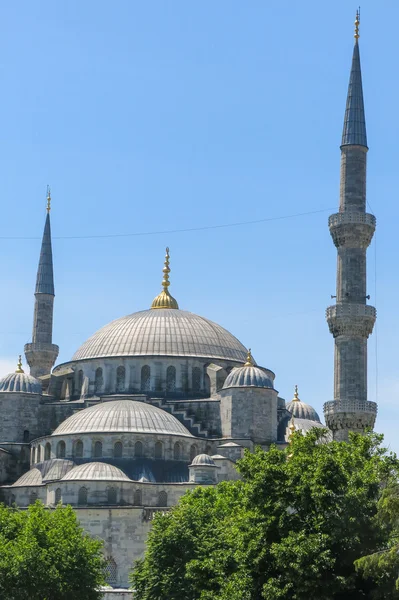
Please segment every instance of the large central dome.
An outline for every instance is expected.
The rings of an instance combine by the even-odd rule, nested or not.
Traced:
[[[246,361],[247,350],[232,334],[218,324],[192,313],[180,310],[162,309],[152,309],[135,313],[118,319],[101,328],[82,345],[73,356],[72,360],[126,356],[185,356],[227,360],[231,360],[241,363]]]

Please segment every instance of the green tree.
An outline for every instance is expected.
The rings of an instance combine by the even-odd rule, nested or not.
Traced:
[[[365,436],[353,435],[348,443],[323,443],[324,430],[314,429],[304,437],[301,433],[294,434],[290,446],[284,452],[273,446],[267,453],[258,448],[254,453],[247,452],[238,465],[243,481],[218,484],[217,488],[199,488],[183,497],[179,504],[166,515],[156,516],[144,559],[136,563],[131,579],[136,600],[338,600],[373,598],[381,582],[356,570],[354,564],[356,559],[387,547],[392,532],[381,520],[377,512],[383,489],[388,489],[396,479],[399,466],[396,456],[387,454],[381,447],[382,437],[371,433]]]
[[[102,594],[97,590],[103,582],[104,562],[101,551],[102,543],[91,538],[81,528],[71,507],[58,507],[54,510],[48,510],[39,501],[24,511],[0,505],[0,597],[9,600],[99,600]]]

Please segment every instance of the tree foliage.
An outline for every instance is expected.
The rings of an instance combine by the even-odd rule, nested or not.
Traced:
[[[23,511],[14,508],[0,506],[0,598],[11,600],[95,600],[102,598],[98,588],[103,582],[104,562],[101,551],[102,543],[91,538],[83,532],[71,507],[58,507],[54,510],[48,510],[39,501]]]
[[[391,579],[391,587],[376,574],[355,567],[354,562],[358,559],[388,548],[392,539],[392,526],[383,521],[381,513],[386,492],[396,481],[399,465],[395,456],[386,454],[381,447],[382,437],[371,433],[365,436],[353,435],[348,443],[340,442],[322,443],[323,430],[314,429],[305,436],[300,433],[293,434],[291,445],[284,452],[273,446],[267,453],[258,448],[254,453],[247,452],[238,465],[243,480],[238,482],[224,482],[213,488],[199,488],[183,497],[178,505],[168,513],[155,518],[144,559],[136,563],[131,579],[137,600],[336,600],[377,598],[383,582],[390,594],[379,597],[396,598]]]

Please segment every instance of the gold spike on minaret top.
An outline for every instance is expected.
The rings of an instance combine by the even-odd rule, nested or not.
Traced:
[[[169,275],[170,271],[169,262],[170,255],[169,254],[169,249],[167,246],[166,251],[164,266],[163,271],[163,279],[162,283],[163,289],[161,293],[153,300],[151,307],[153,309],[178,309],[179,307],[177,302],[170,294],[168,288],[170,284],[169,279]]]
[[[50,188],[51,187],[47,186],[47,213],[49,213],[51,209],[51,195]]]
[[[296,384],[295,387],[294,397],[292,401],[300,401],[298,394],[298,387]]]
[[[17,371],[16,369],[15,373],[24,373],[24,370],[22,368],[22,360],[21,355],[19,355],[19,359],[17,367]]]
[[[246,361],[247,362],[243,365],[247,367],[254,366],[254,361],[251,353],[251,349],[249,347],[247,354]]]
[[[359,32],[360,18],[360,6],[359,8],[356,12],[355,27],[355,32],[354,37],[357,43],[360,36]]]

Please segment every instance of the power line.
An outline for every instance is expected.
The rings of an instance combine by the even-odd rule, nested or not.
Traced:
[[[241,226],[269,222],[305,216],[309,216],[315,214],[325,212],[336,209],[334,207],[327,208],[304,212],[287,215],[283,215],[275,217],[269,217],[261,219],[214,225],[177,229],[142,232],[121,233],[109,234],[103,234],[75,236],[53,236],[53,239],[63,240],[84,239],[119,238],[125,237],[144,236],[168,234],[202,231]],[[0,240],[34,240],[41,239],[40,237],[20,236],[0,236]]]

